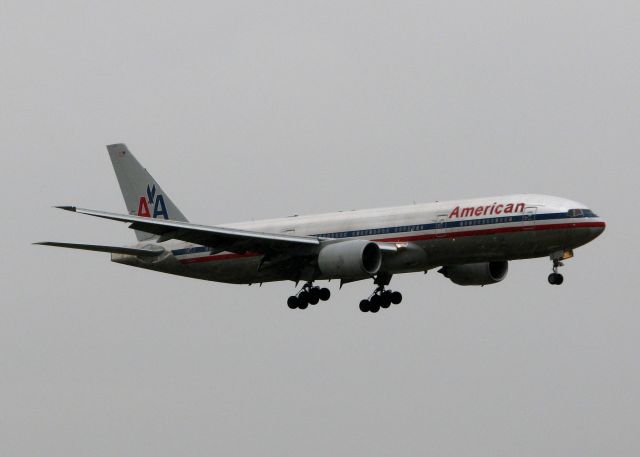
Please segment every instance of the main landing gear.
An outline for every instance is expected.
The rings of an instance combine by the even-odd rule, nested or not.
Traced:
[[[368,312],[377,313],[382,308],[389,308],[391,304],[399,304],[402,300],[402,295],[400,292],[387,290],[384,288],[389,285],[392,275],[387,273],[380,273],[375,278],[374,283],[377,287],[369,298],[361,301],[358,308],[363,312]]]
[[[395,291],[385,290],[385,285],[379,285],[368,299],[365,299],[360,302],[359,307],[362,312],[368,312],[377,313],[382,308],[389,308],[391,304],[399,304],[402,300],[402,293]]]
[[[306,309],[310,305],[316,305],[320,301],[325,301],[329,300],[331,294],[329,288],[321,288],[313,285],[312,282],[307,282],[302,288],[300,292],[296,295],[290,296],[287,301],[287,304],[290,309]]]

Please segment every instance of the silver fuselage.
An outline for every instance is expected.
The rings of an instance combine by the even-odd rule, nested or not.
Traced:
[[[349,211],[230,224],[221,226],[267,233],[317,236],[329,242],[336,242],[352,239],[364,239],[398,244],[398,253],[383,256],[382,272],[393,274],[428,270],[438,266],[480,262],[522,259],[549,256],[555,253],[574,249],[587,243],[603,232],[605,225],[604,221],[591,213],[585,205],[570,200],[546,195],[520,194],[513,195],[442,202],[366,210]],[[260,268],[264,263],[263,256],[258,253],[244,253],[216,252],[214,248],[172,240],[161,243],[144,242],[135,246],[161,246],[166,252],[157,259],[150,261],[127,255],[112,254],[113,261],[147,269],[212,281],[245,284],[284,280],[311,280],[334,279],[311,267],[302,271],[301,276],[293,277],[279,268]]]

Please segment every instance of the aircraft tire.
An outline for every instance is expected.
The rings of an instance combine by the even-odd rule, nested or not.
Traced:
[[[370,309],[370,302],[367,300],[361,300],[359,306],[360,311],[364,312],[368,312]]]
[[[551,273],[548,277],[548,282],[553,285],[558,285],[562,284],[564,279],[562,275],[563,274],[555,273]]]
[[[322,288],[320,289],[319,290],[319,296],[320,300],[325,301],[329,300],[331,293],[329,289],[327,288]]]
[[[295,296],[290,296],[287,301],[287,304],[290,309],[296,309],[298,306],[298,298]]]
[[[402,298],[403,298],[401,293],[397,291],[395,291],[391,293],[391,303],[393,303],[395,305],[399,304],[402,302]]]
[[[309,303],[309,299],[310,297],[308,293],[309,292],[303,291],[299,293],[298,298],[298,308],[302,309],[306,309]]]
[[[309,292],[310,297],[320,299],[320,292],[318,287],[314,287],[310,288],[308,292]]]

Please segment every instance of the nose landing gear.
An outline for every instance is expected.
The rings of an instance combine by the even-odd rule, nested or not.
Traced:
[[[549,284],[554,285],[560,285],[563,283],[564,279],[563,275],[557,272],[558,267],[563,266],[563,263],[557,260],[554,260],[553,273],[549,274],[548,279]]]
[[[287,304],[290,309],[306,309],[310,305],[315,305],[319,303],[319,301],[328,301],[331,295],[329,288],[322,288],[315,286],[314,287],[311,281],[305,284],[297,295],[290,296],[287,301]]]
[[[553,271],[548,277],[548,282],[552,285],[560,285],[563,283],[564,279],[562,274],[558,273],[558,268],[565,265],[561,261],[569,259],[573,257],[573,252],[570,248],[552,253],[550,257],[553,262]]]

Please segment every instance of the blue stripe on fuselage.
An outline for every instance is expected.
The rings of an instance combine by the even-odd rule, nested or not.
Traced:
[[[311,235],[316,237],[336,239],[383,235],[434,230],[437,228],[442,230],[454,228],[510,223],[518,222],[522,222],[524,215],[512,216],[489,217],[476,219],[452,220],[448,219],[438,223],[416,224],[381,228],[365,229],[326,233]],[[214,250],[210,247],[204,246],[195,246],[187,248],[174,250],[171,252],[176,256],[209,252]],[[561,213],[552,213],[536,214],[533,220],[537,221],[565,219],[569,218],[566,212]],[[578,216],[571,219],[590,218],[587,216]]]

